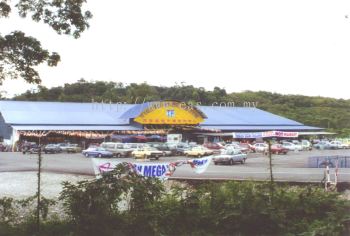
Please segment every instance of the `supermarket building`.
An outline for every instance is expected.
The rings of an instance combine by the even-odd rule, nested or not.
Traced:
[[[58,102],[40,102],[0,100],[0,139],[12,145],[23,140],[30,140],[34,141],[40,137],[45,137],[50,141],[59,139],[68,140],[106,140],[112,137],[145,136],[164,136],[170,133],[181,133],[189,139],[204,140],[230,136],[232,132],[240,132],[283,131],[298,132],[305,135],[310,134],[322,134],[323,129],[306,125],[253,107],[194,106],[178,101],[169,101],[149,102],[141,104],[84,103]]]

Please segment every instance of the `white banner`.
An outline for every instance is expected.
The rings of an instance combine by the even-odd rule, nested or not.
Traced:
[[[206,170],[211,162],[212,158],[212,156],[208,156],[204,157],[190,160],[187,161],[191,166],[195,173],[200,174],[206,171]]]
[[[117,165],[122,163],[121,161],[113,160],[108,160],[95,158],[91,158],[95,175],[98,175],[103,173],[106,172],[113,170]]]
[[[275,137],[288,138],[294,138],[298,137],[299,133],[297,132],[293,132],[275,131],[266,131],[264,132],[257,132],[247,133],[241,132],[233,133],[233,138],[256,138],[254,139],[261,138]]]

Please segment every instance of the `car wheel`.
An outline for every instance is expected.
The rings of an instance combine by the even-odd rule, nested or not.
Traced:
[[[244,164],[245,163],[245,159],[244,159],[239,163]]]
[[[218,165],[218,163],[216,162],[214,162],[214,165]]]
[[[121,158],[121,153],[117,153],[116,156],[117,158]]]
[[[230,158],[229,164],[232,165],[234,164],[234,161],[231,159]]]
[[[87,153],[85,153],[85,157],[89,157],[89,154]]]
[[[100,152],[98,155],[99,158],[102,158],[102,154]]]

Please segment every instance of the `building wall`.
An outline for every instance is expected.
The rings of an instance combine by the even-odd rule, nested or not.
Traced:
[[[9,125],[5,123],[5,121],[2,116],[0,112],[0,139],[10,139],[12,134],[12,129],[10,125],[9,127]]]

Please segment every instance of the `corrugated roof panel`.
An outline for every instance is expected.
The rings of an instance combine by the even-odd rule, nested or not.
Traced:
[[[302,125],[301,123],[261,110],[256,108],[234,107],[226,107],[204,106],[197,107],[209,117],[201,124],[206,125],[213,125],[217,124],[228,125]]]
[[[37,125],[33,126],[29,126],[23,125],[25,126],[17,125],[13,125],[15,126],[11,126],[16,130],[21,131],[34,131],[38,130],[47,131],[55,131],[53,130],[62,131],[108,131],[115,130],[117,131],[122,130],[120,131],[129,130],[140,130],[142,129],[134,126],[127,126],[129,125],[123,126],[39,126]]]
[[[106,125],[129,124],[129,119],[121,119],[118,117],[133,105],[125,104],[114,104],[80,103],[41,102],[33,102],[11,101],[0,101],[0,111],[6,123],[11,124],[54,124],[77,125],[81,124],[84,125]]]
[[[7,124],[40,125],[104,125],[108,126],[113,125],[129,125],[129,117],[134,117],[140,114],[150,103],[140,104],[108,104],[86,103],[39,102],[17,101],[0,101],[0,112]],[[256,108],[232,107],[197,106],[208,118],[201,124],[203,127],[218,126],[218,129],[223,126],[229,127],[234,126],[236,129],[240,125],[240,129],[261,130],[276,130],[280,129],[285,130],[289,129],[293,131],[293,127],[289,128],[287,126],[299,126],[298,128],[312,129],[316,130],[320,128],[304,126],[300,123]],[[256,125],[253,127],[250,125]]]

